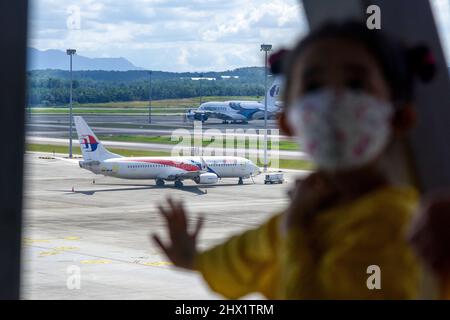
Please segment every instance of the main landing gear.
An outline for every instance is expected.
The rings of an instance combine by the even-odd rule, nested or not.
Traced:
[[[160,187],[164,186],[165,185],[165,181],[162,179],[157,179],[156,181],[156,185]]]
[[[175,187],[178,188],[182,188],[183,186],[183,182],[180,180],[176,180],[174,183]]]
[[[238,181],[238,185],[243,185],[243,179],[241,176]]]

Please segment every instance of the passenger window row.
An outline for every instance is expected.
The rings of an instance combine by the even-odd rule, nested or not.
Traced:
[[[148,168],[153,167],[151,168],[156,167],[167,167],[167,165],[154,164],[150,165],[148,164],[144,164],[146,165],[128,165],[127,168]]]

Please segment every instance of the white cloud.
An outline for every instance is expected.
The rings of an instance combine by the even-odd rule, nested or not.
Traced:
[[[30,45],[39,49],[58,49],[63,50],[69,47],[75,47],[81,55],[94,57],[103,56],[123,56],[139,66],[159,70],[183,71],[200,70],[223,70],[243,66],[262,65],[262,56],[259,52],[259,43],[270,42],[276,47],[291,45],[301,32],[306,32],[306,24],[301,14],[301,8],[298,0],[228,0],[132,0],[119,2],[111,0],[75,0],[68,2],[53,0],[32,0],[32,11],[30,25]],[[80,7],[81,30],[68,30],[67,25],[67,7],[74,5]]]

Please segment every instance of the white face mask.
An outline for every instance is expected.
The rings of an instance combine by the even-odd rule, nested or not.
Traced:
[[[369,95],[351,90],[347,90],[338,94],[331,90],[325,89],[306,95],[288,108],[288,121],[304,151],[308,153],[320,169],[332,171],[360,167],[370,162],[380,155],[387,144],[391,133],[391,119],[393,112],[393,107]]]

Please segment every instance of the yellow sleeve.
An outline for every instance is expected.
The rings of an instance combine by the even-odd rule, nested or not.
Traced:
[[[418,263],[406,240],[405,233],[413,211],[404,204],[388,204],[375,205],[373,211],[368,213],[364,218],[351,221],[343,228],[333,235],[335,243],[323,259],[317,274],[320,285],[324,297],[334,299],[411,299],[416,298],[418,293],[420,272]],[[368,289],[378,284],[380,285],[380,289]]]
[[[212,290],[228,298],[235,299],[252,292],[261,292],[267,297],[271,297],[271,289],[268,284],[268,280],[274,273],[274,266],[276,259],[275,255],[279,235],[278,226],[278,217],[277,215],[261,226],[255,229],[247,231],[231,238],[224,243],[208,250],[198,255],[195,262],[195,267],[202,275]]]

